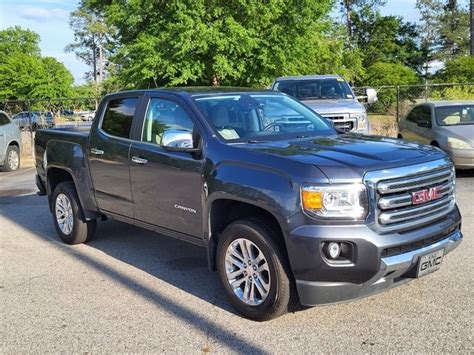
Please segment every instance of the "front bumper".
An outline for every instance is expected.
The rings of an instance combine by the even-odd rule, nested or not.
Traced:
[[[296,281],[297,290],[301,304],[308,306],[337,303],[361,298],[413,280],[417,264],[421,256],[443,249],[445,256],[460,244],[463,236],[460,230],[460,214],[456,207],[446,218],[431,225],[420,228],[413,231],[383,235],[378,234],[367,226],[305,226],[294,231],[288,244],[288,250],[291,264]],[[348,265],[331,264],[325,261],[320,247],[324,241],[347,241],[354,245],[357,256],[355,262]],[[414,244],[432,238],[433,242],[429,242],[418,248],[406,248],[410,243]],[[392,256],[385,256],[387,250],[391,250],[401,245],[400,252]]]
[[[474,149],[449,149],[448,152],[456,168],[461,169],[474,169]]]

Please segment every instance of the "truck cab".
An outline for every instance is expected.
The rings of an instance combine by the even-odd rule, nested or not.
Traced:
[[[290,76],[277,78],[272,85],[272,90],[279,91],[294,97],[301,101],[322,116],[330,120],[336,129],[345,132],[354,132],[358,133],[369,134],[370,130],[370,126],[367,117],[366,108],[359,101],[346,80],[338,75],[308,75],[304,76]],[[378,100],[374,89],[368,88],[364,97],[367,103],[371,104]]]

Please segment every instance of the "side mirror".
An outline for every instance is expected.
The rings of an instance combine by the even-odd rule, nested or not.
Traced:
[[[181,152],[198,153],[202,150],[199,143],[197,148],[194,147],[194,141],[192,132],[187,131],[183,130],[168,130],[163,133],[161,141],[161,145],[166,151]]]
[[[431,122],[430,122],[427,120],[419,120],[421,121],[417,121],[417,126],[424,128],[430,128],[432,127]]]
[[[367,88],[366,91],[367,102],[368,104],[372,104],[376,102],[378,99],[377,95],[377,91],[375,89],[371,88]]]

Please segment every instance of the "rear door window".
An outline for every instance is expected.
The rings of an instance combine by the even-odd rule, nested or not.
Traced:
[[[5,125],[9,123],[10,123],[10,121],[6,114],[2,113],[0,113],[0,126]]]
[[[101,126],[101,129],[108,134],[116,137],[129,139],[132,125],[133,117],[139,101],[139,97],[135,97],[131,98],[125,98],[113,99],[108,102],[104,114]]]

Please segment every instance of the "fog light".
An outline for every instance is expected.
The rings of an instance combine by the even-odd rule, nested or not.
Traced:
[[[337,259],[339,256],[341,252],[341,248],[339,243],[334,242],[330,242],[328,246],[328,252],[329,256],[333,259]]]

